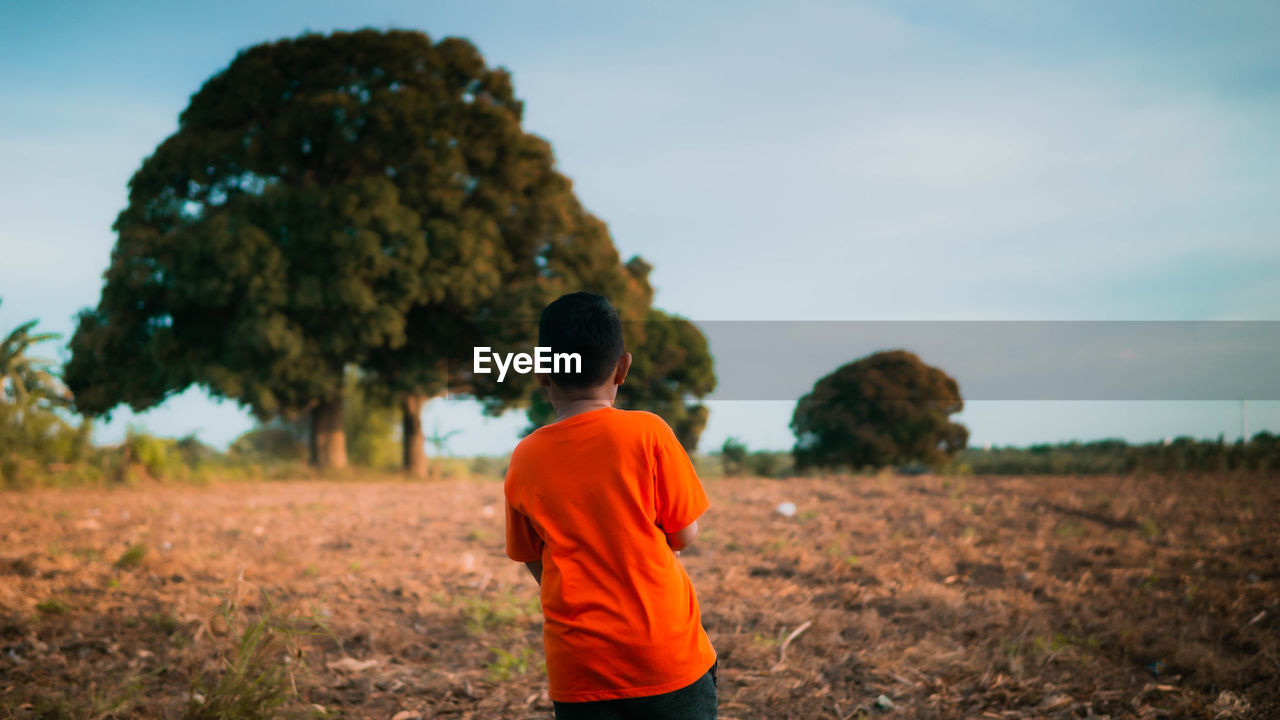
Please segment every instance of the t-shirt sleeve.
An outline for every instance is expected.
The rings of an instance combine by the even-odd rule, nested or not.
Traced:
[[[709,502],[688,455],[668,425],[659,420],[660,427],[656,435],[654,458],[655,501],[658,527],[668,534],[678,532],[696,521],[708,508]]]
[[[509,558],[518,562],[535,562],[541,560],[544,543],[529,518],[513,507],[508,499],[505,503],[506,509],[506,552]]]
[[[519,562],[535,562],[541,560],[544,543],[529,517],[522,513],[511,503],[513,474],[518,472],[517,448],[508,467],[504,488],[506,553],[510,559]]]

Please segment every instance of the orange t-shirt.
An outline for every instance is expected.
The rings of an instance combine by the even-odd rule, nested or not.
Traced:
[[[520,442],[512,454],[505,481],[508,557],[519,562],[542,561],[541,603],[545,619],[543,635],[551,699],[558,702],[581,702],[658,695],[688,686],[711,668],[717,657],[701,624],[699,605],[689,577],[666,542],[665,535],[686,528],[703,513],[709,504],[687,454],[665,422],[655,414],[609,408],[579,414],[540,428]]]

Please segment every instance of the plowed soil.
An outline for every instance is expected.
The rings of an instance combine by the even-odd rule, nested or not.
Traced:
[[[705,626],[719,654],[721,718],[979,718],[1280,717],[1280,482],[1275,478],[964,478],[881,476],[786,479],[713,479],[705,483],[713,503],[696,544],[681,557],[699,592]],[[498,481],[342,483],[311,480],[260,484],[23,492],[0,496],[0,717],[182,717],[209,708],[249,623],[265,616],[271,621],[258,667],[277,670],[290,695],[277,716],[375,718],[551,718],[541,654],[541,626],[535,582],[503,553],[502,488]],[[797,507],[790,517],[776,511],[786,501]]]

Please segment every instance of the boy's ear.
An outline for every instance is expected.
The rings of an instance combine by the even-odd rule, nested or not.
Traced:
[[[626,351],[619,359],[615,369],[614,385],[622,385],[625,380],[632,363],[632,354]]]

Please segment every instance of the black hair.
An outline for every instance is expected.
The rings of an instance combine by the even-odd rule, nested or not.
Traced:
[[[557,386],[564,389],[583,389],[595,387],[607,381],[615,370],[618,360],[625,353],[620,319],[617,311],[605,297],[587,292],[576,292],[561,296],[543,309],[539,319],[538,346],[551,348],[552,353],[577,353],[581,358],[581,372],[559,372],[550,374],[550,380]]]

